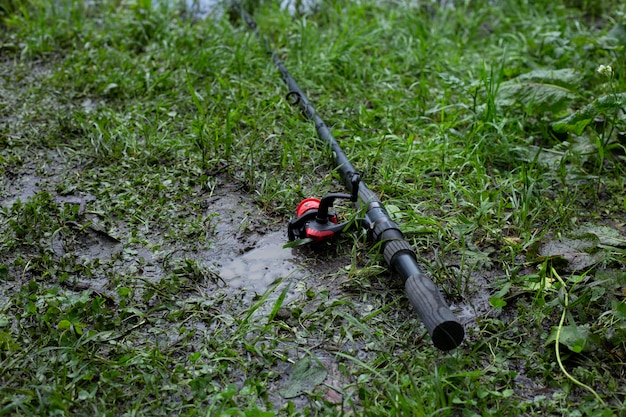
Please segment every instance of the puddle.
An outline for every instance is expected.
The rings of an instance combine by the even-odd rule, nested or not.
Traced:
[[[32,175],[26,175],[19,177],[12,181],[6,177],[4,177],[2,182],[7,181],[7,183],[0,186],[3,190],[2,194],[7,197],[0,200],[0,207],[11,208],[18,200],[24,202],[39,192],[39,184],[41,180],[39,177]]]
[[[260,208],[255,205],[251,198],[235,189],[231,184],[223,183],[216,188],[215,193],[200,203],[204,208],[203,215],[212,219],[214,230],[209,247],[190,255],[205,267],[216,272],[225,284],[224,290],[230,294],[239,293],[245,302],[251,302],[254,298],[263,294],[281,280],[270,299],[277,297],[285,286],[290,282],[304,278],[312,273],[305,266],[305,261],[296,249],[282,247],[287,241],[287,222],[269,218]],[[286,298],[290,299],[296,294],[290,292]]]
[[[61,156],[56,151],[50,150],[45,151],[37,151],[30,154],[28,159],[23,165],[19,166],[9,165],[5,167],[5,172],[0,178],[0,208],[5,208],[10,209],[18,200],[23,203],[40,192],[47,189],[53,196],[57,194],[50,191],[54,186],[62,181],[63,173],[66,168]],[[62,201],[63,197],[59,196],[59,202],[68,203],[74,203],[74,201]]]
[[[267,235],[260,240],[257,247],[247,252],[221,267],[220,276],[232,289],[245,289],[259,294],[263,293],[279,280],[292,278],[305,275],[298,265],[298,260],[291,249],[282,248],[286,240],[286,233],[282,231]]]
[[[154,3],[166,3],[176,5],[180,5],[191,16],[197,19],[204,19],[210,17],[219,18],[223,15],[224,9],[231,6],[234,1],[222,0],[187,0],[183,1],[171,0],[158,0]],[[288,11],[292,15],[297,14],[305,14],[313,11],[320,6],[319,0],[280,0],[281,8]]]
[[[71,254],[77,258],[81,263],[86,263],[96,259],[102,262],[110,260],[113,256],[121,251],[122,246],[121,242],[105,233],[91,227],[85,227],[77,223],[71,224],[67,223],[68,231],[65,233],[57,233],[53,235],[51,246],[54,254],[60,258],[67,254]]]
[[[235,258],[221,267],[219,274],[227,286],[227,292],[242,294],[242,300],[247,303],[251,303],[257,298],[271,290],[263,307],[258,310],[256,314],[263,315],[267,314],[286,287],[290,286],[281,305],[285,306],[297,298],[304,287],[296,284],[310,277],[311,273],[304,264],[302,259],[298,259],[295,249],[282,247],[287,240],[285,230],[266,235],[258,242],[257,247]]]
[[[236,1],[230,0],[187,0],[183,1],[171,0],[158,0],[154,3],[165,2],[176,5],[177,4],[183,5],[186,11],[192,16],[198,19],[204,19],[210,16],[217,18],[221,17],[224,9],[231,6]],[[291,15],[313,13],[324,4],[319,0],[281,0],[280,3],[282,9],[287,11]],[[439,6],[437,7],[455,9],[455,2],[451,0],[429,0],[430,7]],[[406,7],[415,6],[411,3],[407,3]]]

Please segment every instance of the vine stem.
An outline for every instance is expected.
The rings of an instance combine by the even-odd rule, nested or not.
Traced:
[[[557,362],[564,375],[575,384],[591,392],[600,403],[604,406],[606,406],[606,404],[596,391],[591,387],[578,380],[566,370],[562,362],[560,352],[560,338],[565,319],[569,301],[569,298],[566,284],[553,267],[551,267],[551,273],[561,284],[564,290],[564,307],[557,330],[556,336],[555,351]]]

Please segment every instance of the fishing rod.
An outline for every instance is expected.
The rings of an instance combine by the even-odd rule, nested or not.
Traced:
[[[330,209],[336,199],[345,199],[354,202],[357,208],[364,207],[365,215],[358,223],[367,230],[370,237],[381,246],[385,261],[391,270],[404,280],[407,297],[426,327],[435,346],[440,349],[446,351],[456,348],[462,343],[464,336],[464,328],[452,313],[439,291],[430,278],[424,274],[418,265],[416,254],[398,226],[391,219],[379,198],[366,186],[332,134],[307,97],[287,70],[283,62],[272,49],[261,33],[251,15],[240,6],[240,14],[263,45],[280,73],[289,90],[287,98],[293,105],[297,104],[304,115],[315,123],[318,138],[332,150],[336,167],[340,174],[346,188],[351,194],[331,193],[321,199],[309,198],[301,201],[296,210],[296,218],[289,221],[288,232],[289,240],[304,239],[317,242],[330,239],[348,227],[348,223],[339,223],[335,214]]]

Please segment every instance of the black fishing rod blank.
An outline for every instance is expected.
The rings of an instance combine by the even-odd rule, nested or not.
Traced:
[[[347,223],[339,224],[336,216],[330,209],[336,199],[347,199],[364,208],[365,218],[358,222],[368,233],[375,243],[380,243],[385,261],[391,270],[404,280],[407,297],[417,312],[431,336],[434,345],[441,350],[447,351],[455,348],[462,343],[464,336],[464,328],[454,316],[437,288],[418,266],[416,254],[398,226],[391,219],[380,200],[363,182],[323,120],[319,117],[310,101],[287,70],[283,62],[271,48],[260,32],[252,17],[240,7],[241,15],[260,41],[278,69],[289,90],[287,97],[292,104],[297,104],[305,116],[314,122],[318,137],[332,150],[335,164],[350,194],[331,193],[320,200],[312,198],[302,201],[296,211],[297,218],[289,221],[289,240],[304,239],[319,241],[331,238],[346,228]]]

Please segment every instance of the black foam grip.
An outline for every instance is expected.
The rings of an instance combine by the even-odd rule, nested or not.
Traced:
[[[417,273],[408,277],[405,283],[405,289],[409,300],[419,315],[430,334],[434,345],[438,348],[445,351],[453,349],[459,346],[463,340],[464,336],[464,328],[456,319],[443,299],[442,295],[431,280],[423,274]]]

